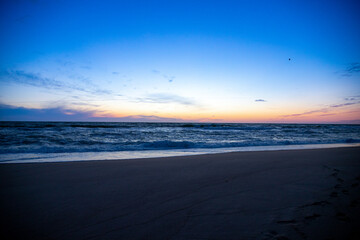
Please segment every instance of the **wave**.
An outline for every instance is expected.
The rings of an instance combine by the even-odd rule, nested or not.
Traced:
[[[360,143],[360,139],[353,139],[347,139],[328,141],[321,141],[317,140],[309,141],[300,141],[288,140],[270,141],[264,142],[260,141],[256,142],[252,141],[234,142],[222,142],[218,143],[214,142],[202,142],[180,141],[168,141],[170,140],[147,142],[125,142],[121,144],[115,143],[108,143],[92,141],[80,141],[76,144],[40,145],[34,145],[34,144],[19,146],[11,148],[0,149],[0,154],[15,153],[60,153],[83,152],[101,152],[124,151],[158,150],[167,150],[200,148],[227,148],[240,147],[263,146],[295,145],[318,144],[343,143]]]
[[[115,123],[51,122],[0,122],[0,153],[33,153],[92,152],[158,150],[175,149],[210,148],[223,148],[257,146],[312,144],[345,143],[360,143],[360,125],[321,125],[291,124],[247,124],[199,123]]]

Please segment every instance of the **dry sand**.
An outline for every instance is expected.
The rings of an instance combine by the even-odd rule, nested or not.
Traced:
[[[360,239],[360,185],[360,147],[330,149],[229,153],[166,158],[107,161],[25,164],[0,164],[1,206],[1,236],[6,236],[10,239],[20,238],[27,239],[234,239]]]

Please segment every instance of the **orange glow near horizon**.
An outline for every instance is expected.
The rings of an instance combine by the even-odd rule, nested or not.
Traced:
[[[139,4],[132,1],[100,1],[95,5],[66,0],[62,1],[51,1],[47,4],[33,4],[26,1],[1,1],[3,9],[0,81],[0,120],[20,121],[24,120],[55,121],[133,121],[232,122],[327,123],[360,123],[360,35],[358,31],[359,14],[355,11],[358,4],[347,1],[328,2],[327,7],[309,2],[290,3],[286,1],[271,4],[271,11],[267,6],[250,1],[214,2],[203,3],[194,0],[191,4],[181,1],[165,1],[160,4]],[[68,13],[68,21],[62,21],[64,12]],[[319,11],[322,17],[319,22]]]
[[[111,118],[115,119],[129,118],[135,121],[138,119],[147,118],[151,121],[169,121],[192,122],[198,122],[241,123],[334,123],[349,122],[360,118],[360,112],[357,106],[346,106],[342,108],[329,108],[307,110],[306,108],[300,108],[291,110],[287,109],[270,110],[258,111],[253,110],[240,112],[220,111],[185,111],[176,113],[160,112],[155,112],[150,109],[147,111],[139,111],[133,110],[128,112],[124,110],[122,111],[115,111],[107,110],[95,111],[92,117],[103,118]]]

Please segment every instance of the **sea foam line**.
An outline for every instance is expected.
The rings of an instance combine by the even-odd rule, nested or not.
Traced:
[[[314,144],[292,145],[259,146],[253,146],[229,148],[202,149],[204,148],[193,149],[159,150],[128,151],[104,152],[84,152],[62,153],[26,153],[22,154],[18,153],[4,154],[0,155],[0,164],[21,163],[38,163],[61,162],[91,161],[120,160],[130,159],[151,158],[181,156],[208,154],[211,154],[233,152],[263,151],[297,150],[306,149],[321,149],[328,148],[351,147],[359,147],[360,143],[344,143],[342,144]]]

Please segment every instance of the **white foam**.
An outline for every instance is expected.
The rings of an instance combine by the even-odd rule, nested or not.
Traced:
[[[0,155],[0,163],[35,163],[58,162],[90,161],[119,160],[129,159],[150,158],[193,155],[233,152],[256,151],[269,151],[288,150],[311,149],[336,148],[343,147],[353,147],[360,146],[360,143],[345,143],[343,144],[315,144],[293,145],[260,146],[237,147],[231,148],[216,148],[208,149],[204,148],[190,149],[164,150],[154,150],[132,151],[97,152],[86,152],[64,153],[25,153],[3,154]]]

